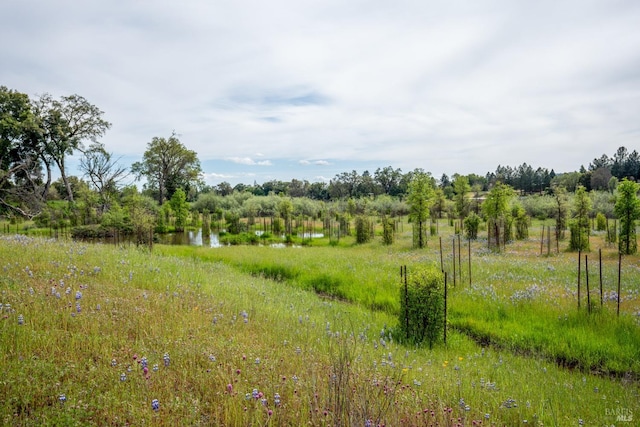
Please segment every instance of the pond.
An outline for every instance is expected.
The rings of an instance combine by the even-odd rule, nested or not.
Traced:
[[[182,233],[156,234],[157,243],[171,245],[188,245],[193,246],[218,247],[222,246],[219,240],[219,236],[217,232],[212,232],[208,235],[203,235],[202,229],[195,231],[186,231]]]
[[[224,245],[220,243],[218,232],[211,232],[208,236],[203,234],[202,229],[198,230],[192,230],[181,233],[157,234],[154,236],[159,244],[174,245],[185,245],[210,247],[214,248],[224,246]],[[307,239],[323,238],[325,234],[321,233],[302,233],[298,234],[299,238]],[[261,231],[254,232],[259,236],[264,232]],[[284,236],[281,237],[284,241]]]

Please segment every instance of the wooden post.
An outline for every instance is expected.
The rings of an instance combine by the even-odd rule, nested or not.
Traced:
[[[405,300],[405,313],[406,331],[406,335],[407,341],[409,338],[409,316],[408,295],[408,291],[407,274],[406,265],[402,266],[401,267],[401,280],[404,280]]]
[[[550,226],[547,226],[547,255],[550,255],[551,241],[551,239]]]
[[[456,284],[456,253],[455,236],[452,242],[453,244],[452,262],[453,260],[453,285],[455,288]]]
[[[447,274],[445,271],[444,276],[444,336],[443,334],[444,339],[444,343],[446,346],[447,334]]]
[[[580,309],[580,289],[581,269],[581,252],[579,249],[578,254],[578,280],[577,293],[578,305],[578,309]]]
[[[440,254],[441,267],[441,271],[444,272],[443,257],[442,240],[442,238],[443,237],[439,236]]]
[[[589,314],[591,313],[590,296],[589,280],[588,267],[588,257],[586,253],[585,255],[585,268],[586,282],[587,302],[587,309]]]
[[[461,237],[459,233],[457,237],[458,243],[458,261],[459,279],[460,284],[462,284],[462,275],[461,256]]]
[[[545,229],[544,225],[542,225],[541,237],[540,250],[540,254],[542,257],[543,251],[544,237]]]
[[[619,318],[620,308],[620,303],[621,283],[621,268],[622,254],[623,253],[619,252],[618,274],[617,293],[617,315]]]
[[[603,306],[603,289],[602,268],[602,252],[600,247],[599,249],[599,277],[600,293],[600,297],[601,309]]]
[[[468,244],[468,265],[469,285],[471,288],[472,284],[472,278],[471,259],[471,239],[469,239]]]

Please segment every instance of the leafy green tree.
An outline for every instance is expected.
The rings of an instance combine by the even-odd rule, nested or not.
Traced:
[[[476,240],[478,235],[478,231],[480,222],[480,218],[475,212],[471,212],[464,220],[464,229],[465,227],[466,238],[472,240]]]
[[[401,187],[401,183],[402,173],[401,169],[393,169],[390,165],[381,169],[379,168],[375,171],[374,175],[374,179],[377,184],[382,188],[382,192],[388,195],[395,196],[399,195],[402,191]]]
[[[590,227],[589,214],[591,210],[592,202],[584,186],[579,186],[575,193],[573,205],[574,215],[570,225],[571,236],[569,248],[574,251],[582,250],[587,251],[589,250],[589,239]]]
[[[564,239],[567,225],[567,220],[569,208],[567,189],[560,185],[555,185],[552,187],[554,202],[554,217],[556,225],[556,239],[560,240]]]
[[[40,158],[42,150],[40,131],[29,97],[25,94],[0,86],[0,212],[7,211],[11,214],[16,214],[32,219],[42,212],[48,190],[43,182],[43,176]]]
[[[434,190],[433,187],[433,181],[428,173],[420,171],[414,174],[412,180],[410,181],[407,202],[410,208],[409,217],[413,224],[414,232],[414,247],[423,248],[426,244],[426,234],[427,222],[430,216],[430,207],[433,201]]]
[[[73,203],[74,197],[67,175],[66,166],[66,156],[71,156],[77,151],[83,149],[83,142],[87,140],[95,142],[110,128],[111,124],[102,118],[104,113],[97,107],[91,104],[84,98],[78,95],[63,96],[58,100],[53,99],[50,94],[44,94],[39,98],[35,109],[41,133],[43,147],[42,158],[49,170],[51,162],[56,164],[60,172],[62,180],[65,186],[68,200]]]
[[[280,216],[284,221],[285,225],[285,231],[289,236],[292,232],[292,227],[293,205],[289,198],[282,198],[278,205],[278,212]]]
[[[508,185],[498,182],[494,186],[489,192],[482,206],[483,211],[488,220],[489,241],[489,245],[493,245],[499,251],[501,247],[501,236],[508,221],[509,209],[510,202],[514,195],[514,189]],[[493,243],[491,240],[493,236]]]
[[[189,211],[189,205],[186,200],[186,195],[182,188],[178,188],[173,194],[171,198],[169,203],[173,212],[175,219],[175,225],[176,231],[183,231],[186,224]]]
[[[468,180],[466,176],[459,175],[455,175],[453,183],[454,200],[456,212],[458,217],[461,221],[468,213],[470,204],[467,195],[471,190],[471,187]]]
[[[151,198],[139,193],[135,186],[130,186],[123,189],[122,203],[127,215],[127,226],[131,229],[133,234],[136,238],[137,243],[148,243],[149,237],[155,225],[158,212],[158,204]]]
[[[148,145],[141,162],[135,162],[132,166],[131,170],[138,180],[144,176],[148,180],[145,186],[157,194],[159,204],[170,198],[177,189],[182,188],[187,195],[193,187],[202,184],[200,163],[195,151],[188,150],[179,140],[174,132],[169,138],[154,137]]]
[[[640,188],[640,185],[625,178],[620,183],[617,188],[618,197],[615,206],[615,212],[620,222],[619,235],[619,252],[626,255],[637,253],[636,224],[636,220],[640,218],[640,201],[637,195]]]

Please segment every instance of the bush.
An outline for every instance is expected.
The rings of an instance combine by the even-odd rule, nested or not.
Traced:
[[[436,342],[443,340],[444,326],[444,278],[442,272],[438,269],[433,267],[429,269],[420,269],[409,274],[406,279],[406,284],[401,285],[401,295],[399,321],[400,339],[416,345],[421,345],[426,341],[431,349]]]
[[[477,240],[478,232],[480,221],[480,217],[472,211],[464,220],[464,226],[466,234],[466,238],[470,240]]]
[[[573,220],[569,222],[570,238],[569,251],[590,251],[589,236],[589,230],[588,223],[586,227],[577,220]]]
[[[356,231],[356,242],[359,244],[366,243],[370,241],[372,237],[372,224],[369,218],[365,216],[358,216],[355,221]]]
[[[394,235],[395,227],[393,219],[383,217],[382,221],[383,229],[383,243],[386,245],[392,245],[394,241]]]
[[[596,230],[599,231],[605,231],[607,228],[607,221],[606,216],[602,213],[599,212],[596,216]]]

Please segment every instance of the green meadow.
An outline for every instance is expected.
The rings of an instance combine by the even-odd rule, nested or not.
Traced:
[[[344,426],[501,425],[513,426],[634,425],[640,416],[640,256],[622,257],[620,311],[617,315],[618,256],[616,248],[605,244],[603,236],[593,234],[586,272],[582,253],[580,309],[578,305],[578,254],[567,252],[562,241],[558,252],[539,241],[540,225],[532,226],[530,239],[507,244],[504,253],[488,251],[485,240],[457,242],[447,224],[440,224],[438,236],[432,236],[426,249],[412,249],[410,226],[406,224],[393,245],[384,247],[379,236],[370,243],[357,245],[348,237],[335,244],[323,238],[295,246],[229,246],[213,248],[186,246],[117,246],[13,235],[0,236],[0,317],[0,419],[4,425],[340,425]],[[446,271],[448,288],[448,340],[429,349],[402,345],[395,332],[400,306],[400,266],[412,269],[428,266]]]

